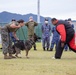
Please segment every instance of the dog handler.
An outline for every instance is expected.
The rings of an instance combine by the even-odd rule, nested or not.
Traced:
[[[11,48],[12,44],[9,33],[12,32],[14,32],[14,37],[18,40],[19,40],[17,36],[16,37],[16,32],[20,27],[24,26],[24,20],[20,19],[22,20],[20,20],[17,22],[12,22],[9,24],[8,24],[5,26],[1,28],[1,36],[2,42],[2,46],[4,57],[4,59],[10,59],[14,58],[16,57],[12,56],[12,49]],[[9,53],[9,56],[6,54]]]
[[[62,20],[58,20],[55,18],[54,17],[51,21],[54,26],[56,26],[56,31],[60,34],[61,38],[57,46],[55,56],[54,58],[56,59],[60,59],[62,55],[63,50],[65,45],[68,44],[68,45],[72,50],[72,51],[76,52],[75,38],[75,32],[71,25],[69,23]]]

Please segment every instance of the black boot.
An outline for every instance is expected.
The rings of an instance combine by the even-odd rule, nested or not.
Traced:
[[[43,47],[44,52],[45,51],[45,47]]]
[[[47,51],[49,51],[49,48],[47,48]]]
[[[49,51],[53,51],[53,47],[52,49],[51,47]]]

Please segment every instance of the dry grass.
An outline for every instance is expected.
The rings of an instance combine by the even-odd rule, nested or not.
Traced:
[[[32,49],[29,53],[29,57],[31,58],[27,59],[26,59],[24,50],[21,55],[22,55],[22,58],[21,58],[6,60],[3,59],[3,55],[1,51],[0,54],[0,75],[76,75],[76,54],[71,51],[68,51],[63,53],[62,59],[58,60],[54,60],[50,58],[54,55],[55,51],[51,52],[45,51],[42,50],[41,46],[42,45],[38,43],[37,45],[37,49],[39,50],[35,51]]]

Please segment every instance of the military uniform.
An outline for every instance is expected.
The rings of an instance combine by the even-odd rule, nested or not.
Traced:
[[[1,33],[2,45],[3,54],[6,55],[7,55],[8,52],[10,56],[12,53],[12,48],[11,50],[12,44],[12,42],[10,36],[10,32],[13,32],[17,30],[19,28],[12,28],[9,26],[13,23],[11,21],[11,23],[1,28]],[[15,22],[15,25],[17,25],[19,24]]]
[[[26,25],[28,29],[28,39],[32,38],[34,35],[34,30],[35,26],[39,25],[37,23],[33,21],[28,21],[30,22],[25,23],[25,27]],[[36,44],[34,44],[34,50],[36,50]]]

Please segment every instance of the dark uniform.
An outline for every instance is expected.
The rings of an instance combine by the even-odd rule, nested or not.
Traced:
[[[56,30],[56,27],[53,27],[52,30],[53,35],[51,43],[50,51],[53,51],[54,46],[56,43],[56,47],[59,41],[60,37]]]
[[[48,51],[50,44],[50,36],[51,26],[48,24],[44,24],[44,26],[43,24],[41,28],[42,32],[42,43],[44,51],[45,51],[45,49],[46,47]]]

